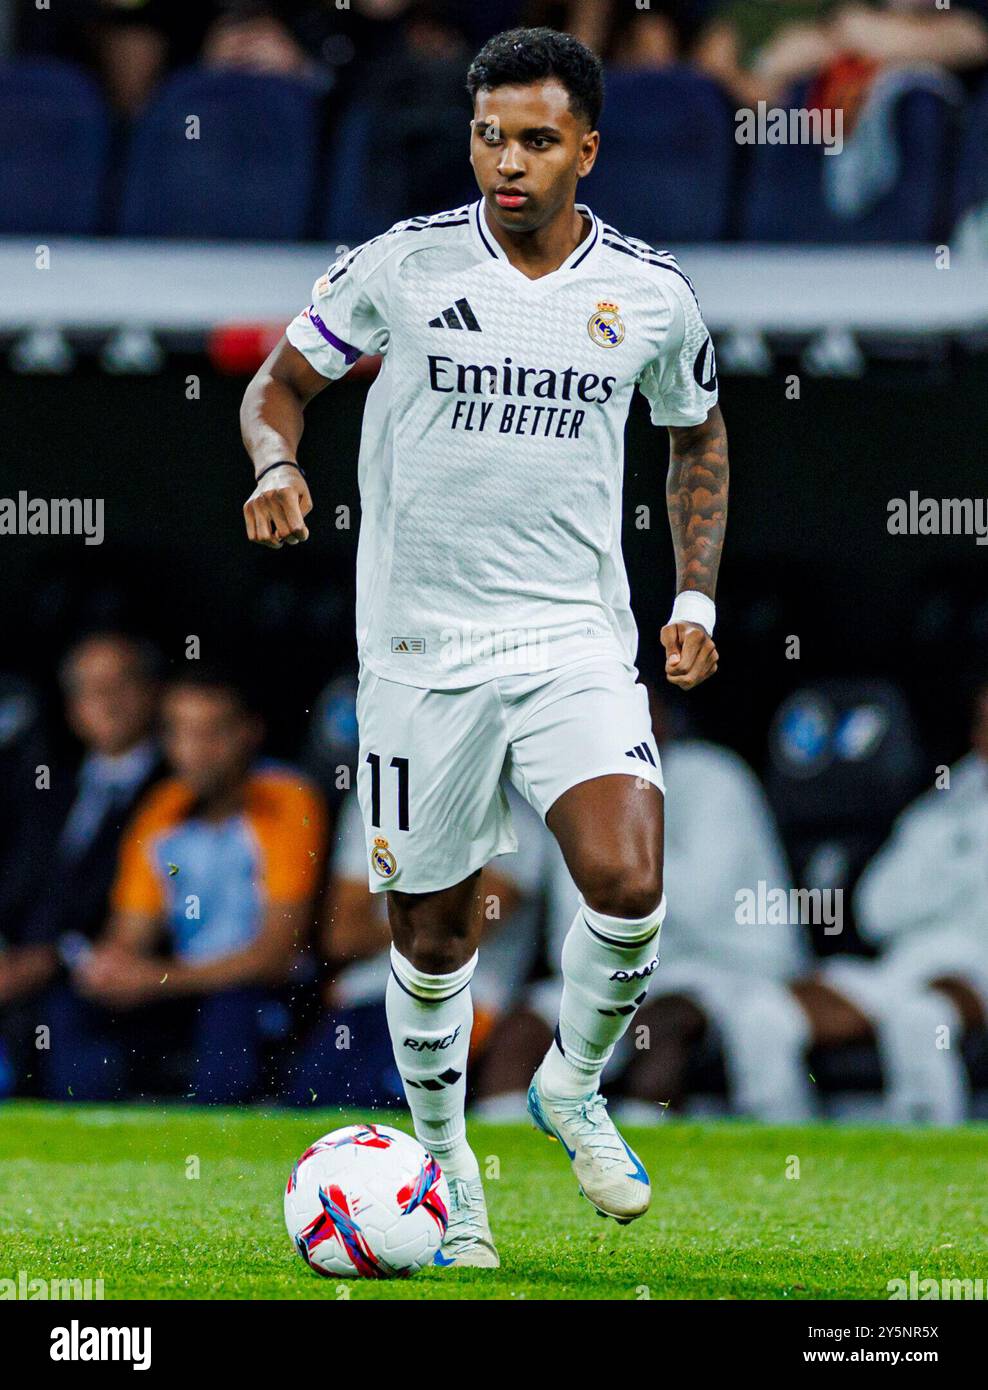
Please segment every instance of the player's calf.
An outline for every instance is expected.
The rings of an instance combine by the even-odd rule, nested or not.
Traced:
[[[530,1087],[529,1109],[535,1124],[564,1145],[583,1193],[601,1214],[625,1222],[643,1214],[649,1205],[650,1189],[644,1166],[619,1134],[598,1091],[601,1074],[615,1046],[646,997],[649,980],[659,964],[658,943],[666,906],[664,896],[653,910],[642,918],[619,918],[597,911],[583,901],[564,943],[562,959],[564,986],[556,1037]]]
[[[566,937],[562,954],[563,991],[557,1032],[542,1067],[544,1085],[550,1095],[578,1098],[596,1092],[604,1066],[647,995],[649,980],[659,965],[658,944],[665,908],[664,896],[649,914],[640,918],[619,918],[597,911],[583,902]]]
[[[476,952],[459,970],[433,975],[418,969],[393,946],[386,1000],[387,1016],[395,1057],[418,1140],[436,1157],[449,1182],[451,1198],[449,1227],[435,1263],[496,1268],[498,1259],[489,1228],[477,1160],[466,1140],[465,1121],[466,1071],[473,1017],[470,983],[477,962]]]

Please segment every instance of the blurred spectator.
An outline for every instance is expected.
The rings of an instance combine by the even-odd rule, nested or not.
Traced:
[[[779,99],[795,81],[819,72],[838,55],[839,48],[828,24],[837,7],[834,0],[728,0],[714,11],[693,52],[693,60],[706,74],[719,81],[740,105],[755,107],[760,99],[771,104]]]
[[[187,1082],[196,1100],[234,1102],[251,1097],[258,1085],[271,1031],[282,1026],[279,1000],[305,943],[324,844],[324,809],[318,793],[291,769],[257,759],[264,729],[241,690],[223,675],[200,670],[173,681],[163,700],[163,743],[174,774],[145,797],[122,842],[109,923],[94,947],[80,953],[70,983],[49,1000],[52,1046],[47,1059],[46,1091],[51,1097],[108,1098],[125,1094],[130,1084],[153,1068],[154,1050],[174,1050],[177,1034],[187,1039],[194,1059]]]
[[[65,0],[41,10],[32,0],[20,0],[17,32],[20,51],[61,57],[93,67],[101,74],[111,101],[123,113],[130,115],[144,102],[165,68],[194,61],[208,28],[225,7],[216,0],[199,0],[196,5],[173,4],[168,0]]]
[[[0,784],[6,793],[0,801],[0,1098],[10,1094],[30,1069],[29,1060],[30,1023],[11,986],[17,971],[14,962],[17,956],[24,912],[29,903],[37,868],[30,859],[32,819],[24,812],[38,792],[39,769],[52,764],[38,698],[32,686],[18,677],[0,673]]]
[[[356,780],[359,749],[359,736],[355,707],[357,684],[356,671],[347,671],[331,680],[319,696],[313,709],[303,755],[303,765],[319,786],[334,823]]]
[[[332,973],[323,998],[327,1012],[290,1062],[283,1099],[290,1103],[381,1107],[404,1104],[401,1084],[394,1062],[385,1013],[385,989],[390,968],[387,893],[371,893],[368,886],[367,842],[356,793],[351,791],[342,805],[323,913],[324,952]],[[553,841],[537,815],[511,787],[506,790],[520,847],[517,852],[499,857],[483,870],[478,890],[484,899],[484,929],[473,987],[474,1012],[471,1063],[481,1065],[486,1043],[496,1022],[528,979],[538,948],[539,921],[546,876],[546,852]]]
[[[694,63],[722,84],[735,101],[754,108],[761,99],[771,104],[780,100],[795,82],[832,71],[846,85],[851,64],[855,88],[867,84],[881,67],[937,66],[961,70],[988,62],[988,23],[968,6],[952,5],[949,10],[934,10],[920,0],[889,0],[884,4],[841,4],[833,0],[727,0],[714,11],[693,52]]]
[[[788,868],[765,797],[754,775],[736,755],[715,745],[692,739],[667,741],[665,712],[658,695],[650,690],[653,730],[660,748],[667,792],[664,882],[669,906],[659,948],[661,964],[648,981],[648,1000],[640,1009],[626,1047],[613,1059],[607,1075],[621,1093],[628,1116],[641,1122],[661,1118],[661,1107],[683,1102],[691,1051],[709,1030],[724,1050],[733,1097],[740,1102],[752,1084],[745,1068],[749,1052],[738,1032],[750,1015],[741,1006],[749,1002],[753,1014],[782,982],[796,978],[808,960],[807,943],[800,925],[740,924],[736,915],[738,890],[789,888]],[[561,985],[557,970],[562,944],[579,899],[560,855],[554,865],[550,895],[549,954],[553,977],[534,986],[523,1005],[502,1022],[491,1053],[499,1060],[486,1077],[492,1088],[485,1093],[503,1097],[496,1113],[508,1115],[511,1096],[520,1114],[530,1077],[548,1046],[556,1023]],[[647,1046],[635,1047],[635,1038],[647,1038]]]
[[[157,82],[171,69],[191,63],[315,80],[331,85],[343,80],[349,90],[368,65],[412,50],[429,57],[458,55],[465,38],[453,0],[352,0],[343,8],[333,0],[201,0],[195,5],[174,4],[171,0],[63,0],[52,10],[39,13],[31,0],[22,0],[18,43],[23,51],[49,53],[89,65],[100,71],[113,105],[125,115],[133,115],[147,100]],[[514,10],[501,0],[500,11]]]
[[[840,50],[885,66],[898,67],[934,64],[959,73],[988,63],[988,27],[983,0],[957,0],[947,8],[940,9],[926,0],[885,0],[880,5],[850,4],[839,8],[832,25],[834,42]]]
[[[162,772],[153,730],[157,712],[159,659],[149,645],[120,633],[109,632],[89,635],[70,650],[60,671],[67,723],[83,747],[82,761],[72,777],[52,767],[50,788],[38,787],[40,747],[35,746],[29,756],[38,760],[21,775],[18,802],[20,823],[3,866],[1,932],[6,944],[0,956],[0,1007],[7,1044],[22,1077],[29,1068],[39,992],[55,978],[61,958],[71,957],[83,941],[93,938],[104,924],[121,830],[136,803]]]
[[[764,1119],[802,1119],[811,1112],[803,1054],[809,1046],[829,1047],[876,1038],[885,1076],[887,1115],[892,1122],[956,1124],[964,1119],[967,1081],[960,1046],[965,1031],[984,1028],[988,1019],[988,685],[985,681],[976,692],[970,753],[949,770],[949,783],[924,794],[902,814],[888,842],[859,880],[855,904],[861,934],[882,952],[875,962],[848,956],[831,957],[814,976],[795,984],[788,1016],[779,1018],[765,1038],[765,1061],[755,1113]]]
[[[572,34],[612,66],[626,68],[658,69],[680,60],[687,46],[695,36],[703,10],[702,0],[654,0],[646,7],[637,6],[633,0],[529,0],[525,13],[525,22],[533,24],[545,24]]]
[[[0,800],[0,943],[17,934],[38,872],[38,865],[31,862],[33,817],[27,812],[38,788],[39,770],[51,766],[52,757],[38,693],[30,683],[17,676],[0,673],[0,784],[6,793]]]

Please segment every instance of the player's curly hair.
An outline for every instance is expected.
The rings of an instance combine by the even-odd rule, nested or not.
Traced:
[[[467,75],[467,88],[472,100],[479,89],[490,89],[509,84],[525,85],[551,77],[556,77],[569,93],[571,109],[586,118],[590,129],[596,129],[603,104],[603,65],[594,53],[571,35],[545,27],[519,27],[497,34],[487,41],[472,62]]]

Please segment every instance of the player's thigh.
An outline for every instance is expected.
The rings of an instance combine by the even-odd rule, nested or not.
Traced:
[[[360,739],[357,787],[367,846],[370,891],[396,890],[404,894],[436,893],[463,882],[493,856],[517,849],[507,804],[498,782],[507,746],[495,690],[486,685],[451,691],[419,689],[365,673],[358,688],[357,711]]]
[[[657,903],[662,893],[663,783],[659,753],[653,733],[645,688],[636,682],[633,669],[616,660],[602,660],[561,669],[524,695],[513,709],[508,773],[516,786],[545,819],[559,843],[571,875],[587,901],[603,911],[631,917],[647,915]]]

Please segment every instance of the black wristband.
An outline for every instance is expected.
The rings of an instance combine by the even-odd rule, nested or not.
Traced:
[[[266,466],[255,477],[255,485],[269,472],[279,467],[288,466],[297,469],[303,478],[305,478],[304,472],[298,464],[292,461],[280,461]]]

